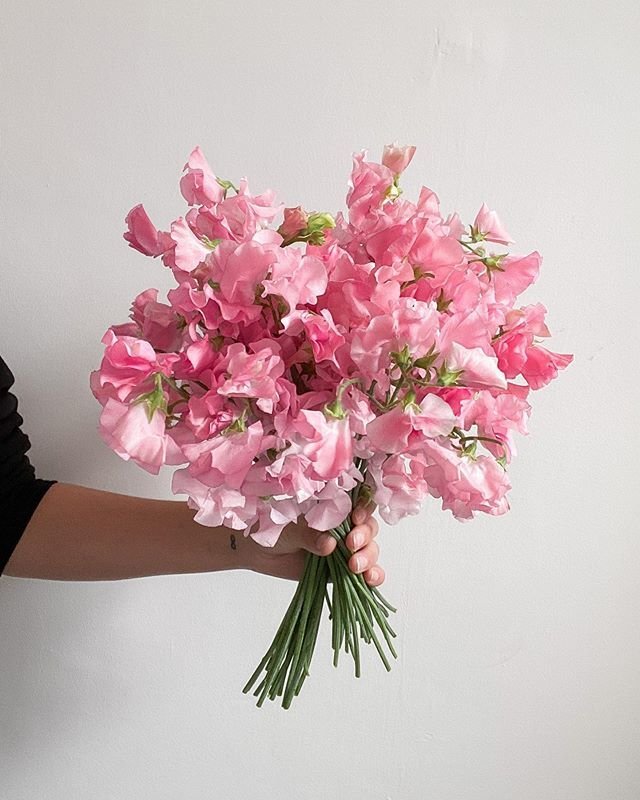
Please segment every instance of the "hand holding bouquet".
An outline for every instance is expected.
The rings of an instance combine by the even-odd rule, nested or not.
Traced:
[[[244,689],[254,689],[259,703],[281,696],[287,708],[308,675],[325,601],[330,610],[335,665],[343,647],[360,675],[360,644],[373,644],[388,670],[395,634],[389,622],[393,608],[380,592],[348,569],[350,517],[355,502],[375,501],[383,520],[390,524],[419,511],[427,495],[436,499],[459,520],[469,520],[477,511],[499,516],[508,510],[508,465],[516,452],[514,433],[526,434],[530,392],[548,384],[573,358],[546,350],[540,342],[549,335],[541,303],[518,306],[515,300],[537,278],[542,258],[536,251],[524,256],[492,249],[512,242],[496,214],[483,204],[472,225],[465,226],[456,212],[444,219],[436,193],[423,186],[416,203],[403,198],[399,181],[416,148],[386,145],[380,163],[365,161],[366,151],[354,154],[344,216],[276,204],[272,190],[253,196],[244,177],[238,187],[214,174],[199,147],[190,154],[179,187],[190,209],[165,231],[156,229],[140,204],[128,212],[125,239],[142,254],[160,258],[177,279],[164,304],[152,288],[134,298],[130,322],[111,326],[103,338],[105,351],[101,366],[91,376],[91,389],[102,405],[100,432],[116,453],[156,475],[162,465],[176,466],[171,491],[186,495],[198,523],[241,531],[266,547],[273,547],[284,527],[303,516],[310,528],[331,533],[338,545],[329,556],[307,555],[304,575],[271,646]]]

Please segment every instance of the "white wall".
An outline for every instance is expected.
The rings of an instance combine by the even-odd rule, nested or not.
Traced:
[[[532,437],[520,439],[520,454],[512,469],[512,511],[505,517],[460,524],[431,504],[423,514],[381,534],[387,595],[399,603],[400,661],[389,676],[370,653],[362,680],[331,668],[326,624],[311,678],[289,713],[274,705],[258,710],[240,690],[270,639],[293,588],[289,583],[243,572],[89,584],[0,579],[0,797],[4,800],[247,800],[425,800],[634,800],[640,796],[640,666],[637,493],[638,292],[639,15],[635,2],[404,2],[155,2],[6,1],[2,27],[0,351],[12,368],[39,476],[171,500],[169,470],[156,479],[108,451],[96,432],[99,407],[88,389],[88,376],[101,357],[100,338],[109,323],[125,321],[132,296],[150,286],[169,289],[168,270],[128,248],[122,238],[124,213],[141,200],[160,226],[183,211],[177,180],[190,149],[200,143],[216,172],[233,180],[247,174],[252,190],[273,187],[287,204],[335,211],[343,206],[353,151],[368,147],[372,158],[393,138],[419,147],[403,184],[414,199],[422,182],[438,192],[445,210],[459,209],[469,222],[483,200],[499,211],[523,254],[537,248],[545,257],[541,276],[525,297],[548,305],[553,349],[577,355],[561,379],[533,397]]]

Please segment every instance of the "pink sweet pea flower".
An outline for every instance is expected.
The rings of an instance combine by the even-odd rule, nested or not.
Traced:
[[[109,397],[124,401],[135,395],[152,388],[151,378],[155,372],[161,371],[157,356],[151,344],[143,339],[127,336],[116,336],[110,328],[102,338],[102,342],[106,345],[100,368],[92,373],[90,381],[93,393],[100,402]],[[171,360],[176,361],[179,357],[175,354]]]
[[[181,271],[190,272],[193,270],[210,254],[211,250],[202,243],[195,235],[185,220],[181,216],[175,221],[171,223],[171,238],[175,244],[175,251],[174,256],[175,264]]]
[[[339,477],[342,472],[349,470],[353,459],[353,447],[351,431],[347,418],[339,419],[327,416],[321,411],[302,409],[293,424],[294,429],[300,437],[297,441],[301,454],[310,461],[310,476],[315,479],[328,480]]]
[[[416,151],[416,146],[399,146],[395,140],[392,144],[385,145],[383,149],[382,164],[391,170],[393,173],[398,175],[403,172],[411,161]]]
[[[138,204],[131,209],[125,219],[128,229],[123,235],[129,246],[146,255],[155,257],[163,254],[175,245],[168,233],[156,229],[147,214],[142,204]]]
[[[414,515],[418,513],[429,490],[425,477],[425,462],[420,456],[404,454],[386,456],[377,453],[368,463],[368,480],[375,488],[375,498],[382,519],[389,524],[394,525],[407,515]]]
[[[259,524],[258,529],[249,535],[262,546],[272,547],[276,544],[283,529],[288,525],[297,521],[300,514],[300,508],[297,502],[289,498],[277,499],[272,497],[267,501],[260,501],[258,514]]]
[[[539,345],[532,345],[526,349],[526,358],[521,370],[521,374],[532,389],[539,389],[546,385],[558,375],[559,370],[566,368],[573,360],[573,355],[554,353]]]
[[[481,233],[486,240],[507,245],[513,242],[513,241],[502,225],[495,211],[490,211],[486,204],[483,203],[474,221],[473,225],[474,229]]]
[[[165,463],[185,463],[179,449],[172,439],[166,435],[164,414],[157,410],[149,422],[143,402],[129,405],[109,397],[104,406],[100,417],[99,432],[106,444],[125,460],[132,460],[145,470],[156,475]]]
[[[192,206],[200,205],[205,206],[210,206],[223,200],[224,194],[222,186],[217,182],[216,178],[199,146],[197,146],[191,153],[188,160],[182,169],[187,171],[180,181],[180,190],[187,203]]]
[[[251,322],[261,317],[262,310],[255,301],[257,287],[265,278],[272,264],[278,259],[271,246],[264,246],[258,241],[250,240],[236,245],[232,243],[221,243],[211,255],[211,263],[215,274],[219,275],[218,279],[220,290],[215,293],[215,299],[225,320],[232,322]]]
[[[183,338],[178,326],[178,319],[175,309],[171,306],[157,301],[158,289],[149,289],[136,296],[131,307],[131,317],[139,327],[142,338],[146,339],[155,349],[163,351],[174,351],[179,348]]]
[[[410,448],[410,436],[412,443],[424,437],[448,436],[456,423],[456,418],[449,404],[435,394],[427,394],[419,404],[409,403],[405,409],[400,405],[376,418],[366,426],[370,443],[378,450],[388,454],[399,454]],[[415,432],[420,433],[418,437],[411,436]]]
[[[256,456],[261,451],[263,443],[263,425],[258,421],[248,427],[245,431],[223,434],[195,443],[182,445],[182,451],[190,462],[189,471],[203,483],[212,487],[224,485],[239,490]]]
[[[535,282],[538,276],[542,259],[539,253],[535,251],[525,256],[519,257],[508,255],[500,264],[501,270],[492,271],[486,276],[486,280],[493,284],[496,301],[506,306],[511,306],[518,295]]]
[[[451,511],[456,518],[462,521],[472,518],[477,511],[495,515],[504,514],[510,508],[505,494],[511,487],[507,473],[497,462],[493,456],[478,456],[474,458],[462,456],[448,444],[433,440],[425,440],[421,450],[426,459],[425,477],[429,486],[429,491],[434,497],[442,498],[442,509]]]
[[[281,211],[284,204],[274,204],[275,194],[272,190],[268,190],[260,195],[254,196],[249,193],[248,182],[246,178],[242,178],[238,187],[238,194],[226,198],[216,205],[216,214],[222,218],[232,237],[238,242],[247,241],[260,229],[273,220]]]
[[[338,526],[348,517],[352,506],[350,494],[346,491],[338,487],[335,481],[330,481],[316,496],[315,501],[308,501],[311,506],[304,515],[309,526],[315,530],[322,531],[327,531]]]
[[[512,391],[496,393],[488,390],[476,392],[474,396],[462,401],[460,415],[460,426],[467,431],[474,425],[478,426],[479,435],[496,438],[504,444],[504,448],[494,442],[484,441],[481,444],[497,457],[505,456],[508,463],[517,452],[514,439],[514,430],[523,435],[528,435],[527,421],[532,409],[525,399]]]
[[[473,387],[487,387],[491,386],[504,389],[508,388],[504,373],[500,370],[498,360],[495,355],[489,355],[479,347],[473,348],[466,348],[454,341],[443,355],[446,366],[450,372],[463,371],[459,380],[462,385]]]
[[[269,280],[262,281],[266,294],[277,295],[285,300],[291,313],[300,305],[315,304],[318,298],[325,292],[327,285],[327,270],[322,260],[312,255],[303,254],[299,248],[287,248],[276,251],[277,259],[272,262]]]
[[[244,492],[221,485],[212,487],[207,485],[191,474],[188,467],[175,471],[172,477],[171,487],[173,494],[188,494],[187,506],[198,510],[193,519],[202,525],[214,527],[225,525],[230,528],[240,530],[246,527],[248,520],[255,518],[256,498],[249,496]]]
[[[385,197],[387,191],[393,184],[394,173],[385,165],[364,161],[367,151],[363,150],[353,154],[353,166],[346,198],[346,203],[349,209],[349,222],[356,227],[360,226],[369,212],[380,207]]]
[[[284,374],[284,364],[279,354],[277,344],[268,340],[253,344],[255,353],[248,353],[242,344],[236,343],[229,346],[227,352],[227,371],[230,377],[217,389],[220,395],[228,397],[236,397],[257,398],[257,404],[259,408],[267,413],[271,413],[278,398],[276,383],[277,379]]]
[[[493,344],[493,348],[498,358],[498,365],[507,378],[513,378],[520,374],[526,360],[528,350],[532,345],[535,336],[542,337],[549,337],[550,333],[544,321],[546,310],[542,304],[538,303],[518,309],[512,309],[506,314],[502,333]]]
[[[291,335],[295,335],[303,329],[311,346],[315,362],[331,361],[338,366],[335,355],[337,350],[345,343],[345,338],[338,330],[332,318],[330,311],[323,309],[319,314],[306,310],[295,311],[283,319],[284,330]]]

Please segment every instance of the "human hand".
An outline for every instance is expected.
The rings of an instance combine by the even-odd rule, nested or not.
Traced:
[[[320,532],[309,527],[303,517],[296,523],[292,523],[283,530],[276,544],[272,547],[266,547],[259,544],[250,537],[243,543],[248,549],[248,568],[256,572],[299,581],[303,574],[306,551],[322,556],[326,556],[333,552],[338,542],[327,532]],[[374,541],[379,529],[377,520],[372,516],[376,506],[371,502],[367,504],[359,504],[350,516],[354,526],[345,539],[345,544],[352,553],[348,564],[353,573],[362,573],[365,580],[370,586],[379,586],[385,580],[385,572],[377,563],[379,552],[378,544]]]

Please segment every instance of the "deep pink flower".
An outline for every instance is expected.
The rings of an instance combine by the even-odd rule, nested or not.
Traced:
[[[573,355],[554,353],[539,345],[534,345],[527,348],[525,361],[520,372],[532,389],[539,389],[546,385],[558,375],[558,371],[567,367],[573,360]]]
[[[125,219],[128,229],[123,235],[129,246],[146,255],[155,257],[164,253],[173,247],[174,243],[167,232],[158,231],[149,218],[142,204],[138,204],[131,209]]]

